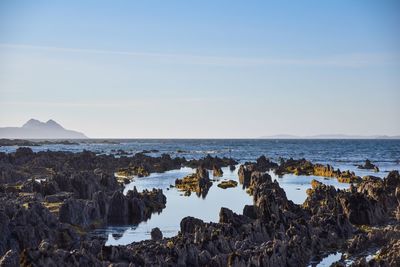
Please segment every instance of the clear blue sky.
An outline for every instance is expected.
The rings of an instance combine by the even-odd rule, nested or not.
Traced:
[[[0,126],[16,126],[22,124],[31,117],[43,120],[52,118],[68,128],[82,131],[91,137],[253,137],[278,134],[310,135],[339,133],[368,135],[379,134],[400,135],[400,1],[343,0],[339,1],[163,1],[29,1],[6,1],[0,1]]]

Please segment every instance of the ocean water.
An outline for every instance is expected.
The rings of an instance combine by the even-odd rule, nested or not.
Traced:
[[[51,145],[32,147],[33,151],[50,150],[78,152],[84,150],[90,150],[100,154],[112,154],[121,149],[132,155],[143,150],[158,150],[147,155],[158,156],[166,152],[173,157],[177,156],[184,157],[188,159],[204,157],[208,154],[221,157],[232,157],[241,163],[254,160],[262,155],[277,161],[281,158],[305,158],[315,163],[329,164],[342,170],[352,170],[359,176],[372,175],[382,177],[386,176],[388,171],[395,170],[400,170],[400,140],[157,140],[149,139],[136,140],[112,140],[115,144],[86,141],[78,145]],[[177,234],[181,219],[187,216],[197,217],[207,222],[218,222],[220,207],[226,207],[241,214],[245,204],[252,204],[252,199],[240,185],[235,188],[222,189],[217,186],[218,182],[214,182],[205,198],[196,196],[196,194],[185,196],[175,188],[170,188],[177,178],[181,178],[195,171],[189,167],[158,174],[152,174],[148,177],[140,178],[135,177],[131,183],[126,186],[124,193],[135,186],[140,191],[146,189],[161,188],[167,198],[166,208],[160,213],[153,214],[150,219],[137,225],[115,226],[110,226],[104,229],[98,229],[92,234],[106,237],[108,245],[122,245],[150,238],[150,232],[152,228],[159,227],[165,236],[169,237]],[[306,197],[306,191],[310,186],[311,179],[316,179],[322,182],[342,189],[348,188],[348,184],[338,183],[336,179],[332,179],[321,177],[286,175],[279,177],[270,172],[273,179],[277,180],[289,199],[298,204],[302,204]],[[368,170],[361,170],[356,167],[357,164],[362,164],[367,158],[379,167],[380,172],[376,173]],[[238,180],[237,170],[232,172],[227,168],[223,168],[224,176],[217,180],[223,180],[227,179]],[[16,147],[0,147],[0,151],[7,152],[15,151]]]
[[[149,155],[157,156],[163,153],[167,153],[173,156],[183,156],[187,158],[200,158],[209,154],[213,156],[221,156],[231,157],[242,162],[253,160],[262,155],[264,155],[274,160],[278,160],[280,157],[287,158],[305,158],[315,163],[330,164],[337,168],[340,167],[344,169],[355,169],[353,165],[363,163],[367,158],[377,165],[383,170],[391,170],[400,166],[400,140],[379,139],[375,140],[285,140],[276,139],[274,140],[266,139],[110,139],[117,144],[104,143],[99,140],[85,140],[76,145],[49,145],[32,147],[33,151],[49,150],[78,152],[85,149],[99,153],[111,154],[120,149],[132,154],[145,150],[157,150],[160,152],[154,153],[149,153]],[[16,150],[15,146],[0,147],[0,152],[11,152]]]

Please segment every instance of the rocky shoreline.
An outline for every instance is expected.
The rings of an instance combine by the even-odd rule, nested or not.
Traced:
[[[160,230],[156,227],[151,233],[152,239],[133,243],[126,246],[105,246],[105,240],[87,234],[92,230],[102,226],[134,224],[148,220],[154,212],[162,212],[168,201],[160,188],[139,192],[135,189],[123,195],[123,182],[115,177],[114,173],[139,176],[176,169],[186,166],[198,169],[193,175],[176,181],[175,186],[186,192],[193,192],[206,198],[207,190],[213,183],[208,174],[210,170],[215,178],[222,175],[221,166],[233,168],[238,162],[232,159],[207,156],[199,160],[187,160],[183,158],[173,158],[165,154],[159,157],[151,157],[142,152],[130,157],[122,156],[100,155],[87,151],[79,153],[57,152],[50,151],[34,153],[28,148],[20,148],[14,153],[0,153],[0,266],[114,266],[305,266],[331,252],[340,251],[353,260],[352,266],[400,266],[400,228],[400,174],[394,170],[383,179],[372,176],[358,177],[354,173],[337,170],[328,165],[314,164],[306,160],[282,160],[279,165],[262,156],[255,162],[247,162],[238,169],[239,181],[253,199],[253,204],[244,206],[242,214],[237,214],[226,208],[221,208],[218,223],[207,223],[192,217],[186,217],[181,221],[179,234],[171,238],[163,238]],[[314,180],[307,192],[307,200],[300,206],[287,199],[285,191],[267,174],[271,170],[280,175],[287,173],[330,177],[352,184],[349,190],[339,190]],[[377,250],[375,257],[366,259],[365,251]],[[223,190],[224,186],[237,186],[230,181],[218,190]],[[344,262],[338,262],[333,266],[344,266]],[[364,164],[368,168],[373,168],[372,164]]]

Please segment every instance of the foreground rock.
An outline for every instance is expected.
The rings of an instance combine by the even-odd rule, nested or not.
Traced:
[[[151,231],[151,239],[155,241],[158,241],[162,239],[163,237],[162,233],[159,228],[155,227],[157,228],[153,228]]]
[[[125,266],[129,264],[136,266],[287,266],[307,266],[312,258],[319,258],[327,252],[341,250],[347,255],[354,255],[371,245],[379,245],[381,249],[376,260],[382,266],[395,266],[398,262],[398,224],[393,216],[393,203],[397,202],[396,188],[400,186],[400,176],[398,172],[392,172],[380,183],[373,179],[367,179],[358,186],[349,191],[337,190],[333,187],[314,181],[304,205],[297,205],[287,199],[284,191],[277,182],[273,182],[269,175],[261,172],[251,173],[253,204],[244,208],[243,215],[237,214],[226,208],[221,208],[219,223],[207,223],[192,217],[187,217],[182,220],[180,233],[175,237],[161,239],[158,231],[154,230],[154,239],[136,243],[126,246],[110,247],[98,246],[86,241],[82,247],[74,250],[56,249],[41,244],[38,248],[31,248],[24,251],[20,257],[24,265],[52,262],[56,265],[63,266],[67,264],[82,264],[98,266],[111,264]],[[366,226],[360,227],[353,223],[352,213],[370,213],[374,219],[365,221],[371,226],[382,218],[375,212],[377,208],[387,209],[385,223],[390,222],[395,225],[379,230],[366,230]],[[348,205],[347,200],[351,199],[354,195],[363,202],[361,210],[359,205]],[[381,189],[385,196],[378,194]]]
[[[127,246],[104,246],[104,240],[91,238],[86,231],[104,224],[133,224],[162,209],[166,200],[161,190],[146,191],[142,193],[132,190],[125,196],[112,173],[118,165],[92,157],[90,153],[71,156],[48,154],[44,158],[24,148],[14,155],[1,158],[1,166],[16,165],[15,171],[29,173],[29,166],[36,166],[33,162],[38,161],[39,170],[32,169],[32,173],[44,173],[43,166],[53,166],[52,171],[45,169],[50,175],[40,182],[27,176],[11,191],[3,183],[0,195],[0,263],[11,264],[18,260],[22,266],[198,266],[307,266],[311,259],[319,258],[327,253],[340,250],[346,255],[357,258],[357,263],[367,264],[361,253],[373,248],[380,249],[375,260],[381,266],[394,266],[398,265],[400,193],[400,174],[396,171],[390,172],[385,179],[369,176],[362,179],[348,190],[338,190],[314,180],[303,205],[297,205],[287,199],[285,192],[265,171],[268,165],[264,159],[257,163],[244,164],[239,170],[241,182],[252,196],[253,204],[244,206],[242,214],[238,214],[226,208],[221,208],[218,223],[207,223],[192,217],[185,217],[180,224],[180,234],[171,238],[163,238],[160,229],[153,229],[150,240],[134,243]],[[199,167],[193,175],[177,180],[178,189],[203,195],[211,185],[207,169]],[[284,163],[281,170],[302,173],[323,173],[332,177],[343,173],[328,167],[301,162]],[[151,159],[139,154],[135,159],[144,159],[130,166],[146,166],[153,171],[173,167],[173,159]],[[109,166],[100,166],[101,162]]]

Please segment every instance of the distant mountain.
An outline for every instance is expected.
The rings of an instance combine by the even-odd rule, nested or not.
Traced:
[[[65,129],[58,123],[51,119],[46,122],[42,122],[38,120],[34,119],[30,119],[21,127],[0,127],[0,138],[21,139],[82,139],[89,138],[82,133],[76,131],[70,130]]]
[[[327,134],[308,136],[301,136],[282,134],[283,135],[279,135],[263,136],[259,138],[266,139],[400,139],[400,136],[375,135],[365,136],[367,135],[355,135],[335,134]]]

